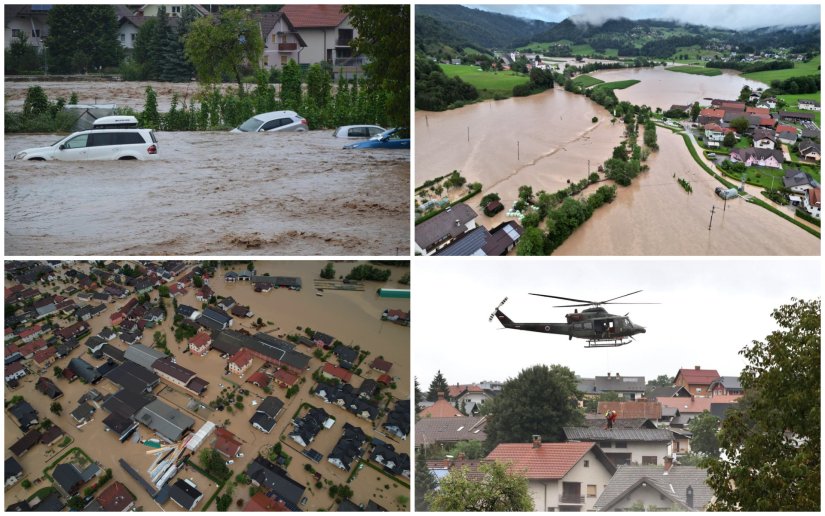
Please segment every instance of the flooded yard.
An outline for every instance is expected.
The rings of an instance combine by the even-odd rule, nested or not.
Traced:
[[[700,168],[691,157],[681,136],[660,128],[657,131],[660,150],[648,159],[650,170],[639,175],[628,188],[618,187],[616,201],[595,211],[592,217],[580,227],[555,251],[553,255],[733,255],[820,255],[820,240],[798,227],[763,208],[738,199],[726,203],[713,192],[719,183]],[[677,182],[677,178],[684,178],[693,186],[693,193],[688,195]],[[712,230],[708,230],[713,208]],[[746,190],[755,192],[756,187],[749,186]]]
[[[5,249],[6,255],[224,255],[228,254],[311,255],[393,255],[409,253],[409,197],[410,151],[342,150],[345,140],[333,138],[330,130],[302,133],[231,134],[227,132],[158,132],[159,159],[154,161],[131,161],[37,162],[12,160],[14,153],[27,148],[50,144],[60,138],[56,135],[5,135]]]

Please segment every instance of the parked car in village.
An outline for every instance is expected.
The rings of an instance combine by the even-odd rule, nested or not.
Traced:
[[[232,133],[252,132],[294,131],[299,132],[308,131],[307,120],[293,111],[276,111],[255,115],[236,128],[231,130]]]
[[[408,128],[394,128],[386,131],[378,135],[374,136],[368,140],[347,145],[342,148],[346,149],[410,149],[410,133]]]
[[[339,138],[347,138],[368,139],[386,131],[386,129],[376,125],[349,125],[345,126],[340,126],[333,131],[333,136]]]
[[[26,149],[14,155],[15,160],[53,160],[68,161],[91,160],[142,160],[157,159],[158,145],[154,132],[150,129],[136,129],[95,129],[77,132],[59,140],[50,146]]]

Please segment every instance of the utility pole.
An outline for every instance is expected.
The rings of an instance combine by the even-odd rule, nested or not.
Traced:
[[[715,212],[715,205],[712,207],[710,220],[708,230],[710,231],[712,227],[712,222],[713,216]]]

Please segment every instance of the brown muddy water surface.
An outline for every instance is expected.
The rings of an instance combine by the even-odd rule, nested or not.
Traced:
[[[700,168],[692,158],[681,136],[657,127],[659,152],[652,154],[647,163],[651,169],[640,174],[628,188],[618,187],[617,198],[613,203],[600,208],[555,251],[555,255],[759,255],[820,255],[820,240],[802,229],[761,207],[738,199],[726,203],[713,192],[719,183]],[[691,183],[694,192],[689,195],[677,182],[677,178],[684,178]],[[746,186],[746,191],[756,195],[757,187]],[[715,210],[711,231],[708,230],[713,206]]]
[[[722,75],[706,76],[670,71],[661,66],[651,68],[630,68],[598,71],[588,74],[605,82],[611,82],[636,79],[641,82],[630,87],[614,91],[619,100],[666,110],[673,104],[686,105],[699,101],[701,105],[710,105],[709,99],[717,98],[724,99],[737,99],[741,88],[746,85],[753,89],[769,87],[766,84],[741,77],[738,72],[731,70],[722,70]]]
[[[179,254],[392,255],[409,253],[409,186],[410,156],[408,151],[365,150],[342,150],[347,140],[332,138],[330,130],[301,133],[233,134],[226,132],[157,132],[160,159],[153,161],[119,161],[49,162],[15,161],[13,155],[23,149],[51,144],[60,138],[56,135],[5,135],[5,251],[7,255],[172,255]]]
[[[621,123],[611,124],[609,112],[583,96],[557,89],[529,97],[484,102],[440,113],[416,111],[416,185],[458,169],[469,182],[482,182],[483,193],[467,202],[479,213],[478,202],[483,195],[492,192],[499,193],[503,205],[509,209],[517,198],[519,185],[532,185],[534,193],[542,190],[553,192],[566,187],[568,180],[575,182],[588,176],[588,160],[592,172],[611,155],[612,150],[621,140],[624,128]],[[505,211],[491,221],[481,214],[479,222],[490,227],[505,219]],[[597,122],[591,122],[595,115]]]

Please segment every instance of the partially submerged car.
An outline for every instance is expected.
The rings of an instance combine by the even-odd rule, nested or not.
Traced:
[[[343,149],[410,149],[410,133],[408,128],[395,128],[388,130],[365,141],[358,142],[344,146]]]
[[[53,160],[68,161],[91,160],[142,160],[157,159],[158,145],[154,132],[150,129],[136,129],[95,129],[77,132],[61,139],[49,146],[24,150],[15,154],[14,160]]]
[[[345,126],[339,126],[333,133],[333,137],[342,138],[365,139],[369,139],[386,131],[385,128],[375,125],[349,125]]]
[[[236,128],[230,131],[234,133],[249,132],[297,131],[295,132],[303,132],[308,130],[307,120],[293,111],[276,111],[255,115]]]

